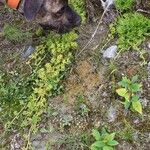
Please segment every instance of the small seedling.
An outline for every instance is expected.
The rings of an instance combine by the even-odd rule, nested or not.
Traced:
[[[101,134],[98,130],[94,129],[93,128],[92,134],[96,141],[91,145],[91,150],[112,150],[115,148],[113,147],[119,144],[115,139],[114,141],[115,135],[115,133],[108,133],[105,128],[103,128]]]
[[[117,94],[125,99],[124,103],[123,101],[122,103],[123,103],[126,110],[128,110],[129,108],[133,108],[130,110],[134,110],[141,114],[142,114],[142,107],[141,103],[139,99],[139,96],[137,94],[140,90],[141,92],[141,87],[142,85],[138,83],[137,84],[138,76],[133,76],[131,80],[126,77],[123,77],[122,81],[121,81],[117,84],[121,87],[120,88],[116,90]]]
[[[61,120],[60,126],[63,128],[71,126],[73,119],[74,118],[70,115],[66,115],[62,117]]]
[[[81,115],[83,116],[88,115],[88,114],[90,111],[90,110],[87,104],[86,105],[86,101],[84,95],[81,94],[77,96],[76,107],[77,112]]]

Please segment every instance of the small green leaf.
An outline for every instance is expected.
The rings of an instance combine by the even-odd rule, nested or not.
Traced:
[[[132,101],[132,105],[133,109],[141,114],[142,114],[142,106],[140,102],[141,101]]]
[[[128,79],[126,78],[128,77],[123,77],[122,81],[119,82],[118,85],[123,87],[127,88],[131,81]]]
[[[97,141],[90,146],[92,147],[96,147],[100,148],[106,145],[101,141]]]
[[[103,127],[101,133],[102,135],[107,134],[109,133],[107,131],[106,128]]]
[[[130,86],[130,87],[132,91],[132,92],[136,92],[141,91],[141,86],[143,85],[136,83],[135,83]]]
[[[132,96],[132,97],[131,101],[134,102],[139,101],[139,96],[136,95]]]
[[[105,146],[104,145],[103,150],[112,150],[114,149],[110,146]]]
[[[93,129],[92,132],[93,137],[97,140],[97,141],[101,139],[101,137],[99,131],[95,129]]]
[[[111,140],[113,141],[109,141],[107,144],[111,146],[115,146],[119,144],[116,140]]]
[[[117,95],[119,95],[123,97],[125,97],[125,95],[127,92],[128,91],[124,88],[120,88],[115,91],[119,94]]]

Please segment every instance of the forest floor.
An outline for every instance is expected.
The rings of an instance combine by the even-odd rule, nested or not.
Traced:
[[[75,59],[65,77],[62,81],[63,89],[61,93],[53,98],[49,98],[48,103],[48,111],[44,113],[40,125],[40,129],[37,134],[31,137],[32,144],[35,150],[77,150],[88,149],[94,140],[92,138],[92,129],[106,127],[108,131],[116,133],[116,138],[119,143],[116,147],[117,150],[150,150],[150,70],[150,39],[148,38],[143,42],[142,46],[145,51],[144,58],[143,60],[138,51],[126,51],[122,53],[117,52],[116,58],[105,58],[104,55],[105,50],[110,47],[116,45],[116,39],[109,39],[109,22],[112,22],[114,16],[116,16],[114,11],[105,17],[90,45],[83,50],[85,45],[89,41],[97,26],[97,23],[101,15],[101,13],[96,17],[94,22],[86,23],[79,28],[78,48],[75,53]],[[24,76],[30,72],[30,69],[26,62],[28,58],[24,59],[23,57],[25,47],[37,45],[40,40],[33,36],[29,38],[25,38],[22,42],[11,42],[4,37],[1,33],[3,32],[3,28],[6,24],[18,26],[24,34],[26,32],[35,33],[38,27],[37,23],[26,22],[23,17],[16,12],[8,11],[5,9],[0,9],[0,71],[10,74],[16,73],[18,72]],[[143,111],[142,115],[139,114],[130,110],[126,112],[121,102],[121,98],[117,95],[116,90],[118,82],[122,80],[122,77],[127,76],[130,80],[134,75],[138,75],[138,82],[142,84],[142,90],[138,93],[142,105]],[[22,144],[23,142],[21,138],[20,133],[14,130],[8,138],[10,149],[13,150],[21,149]],[[3,127],[0,126],[0,133],[3,133]],[[142,64],[144,60],[146,63]],[[110,14],[114,14],[111,17]]]

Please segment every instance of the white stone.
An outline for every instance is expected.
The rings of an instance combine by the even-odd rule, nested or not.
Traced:
[[[118,46],[115,45],[111,46],[104,51],[103,56],[105,58],[115,58],[115,57],[117,54],[117,47]]]
[[[112,106],[111,106],[108,111],[108,118],[109,122],[114,122],[117,117],[117,112],[116,108],[115,108]]]

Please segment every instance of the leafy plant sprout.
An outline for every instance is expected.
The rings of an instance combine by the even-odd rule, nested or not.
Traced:
[[[104,127],[100,133],[97,129],[94,129],[92,130],[92,134],[96,141],[91,145],[90,149],[93,150],[114,150],[114,146],[118,145],[119,144],[115,139],[114,141],[115,135],[115,133],[108,133],[106,129]]]
[[[141,114],[142,114],[142,107],[138,94],[139,91],[140,93],[142,85],[138,83],[137,84],[138,78],[138,76],[133,76],[131,80],[126,77],[124,77],[123,76],[122,81],[121,81],[117,84],[121,87],[116,90],[116,91],[119,96],[123,97],[125,101],[121,103],[124,105],[126,111],[127,110],[130,108],[132,111],[136,111]]]

